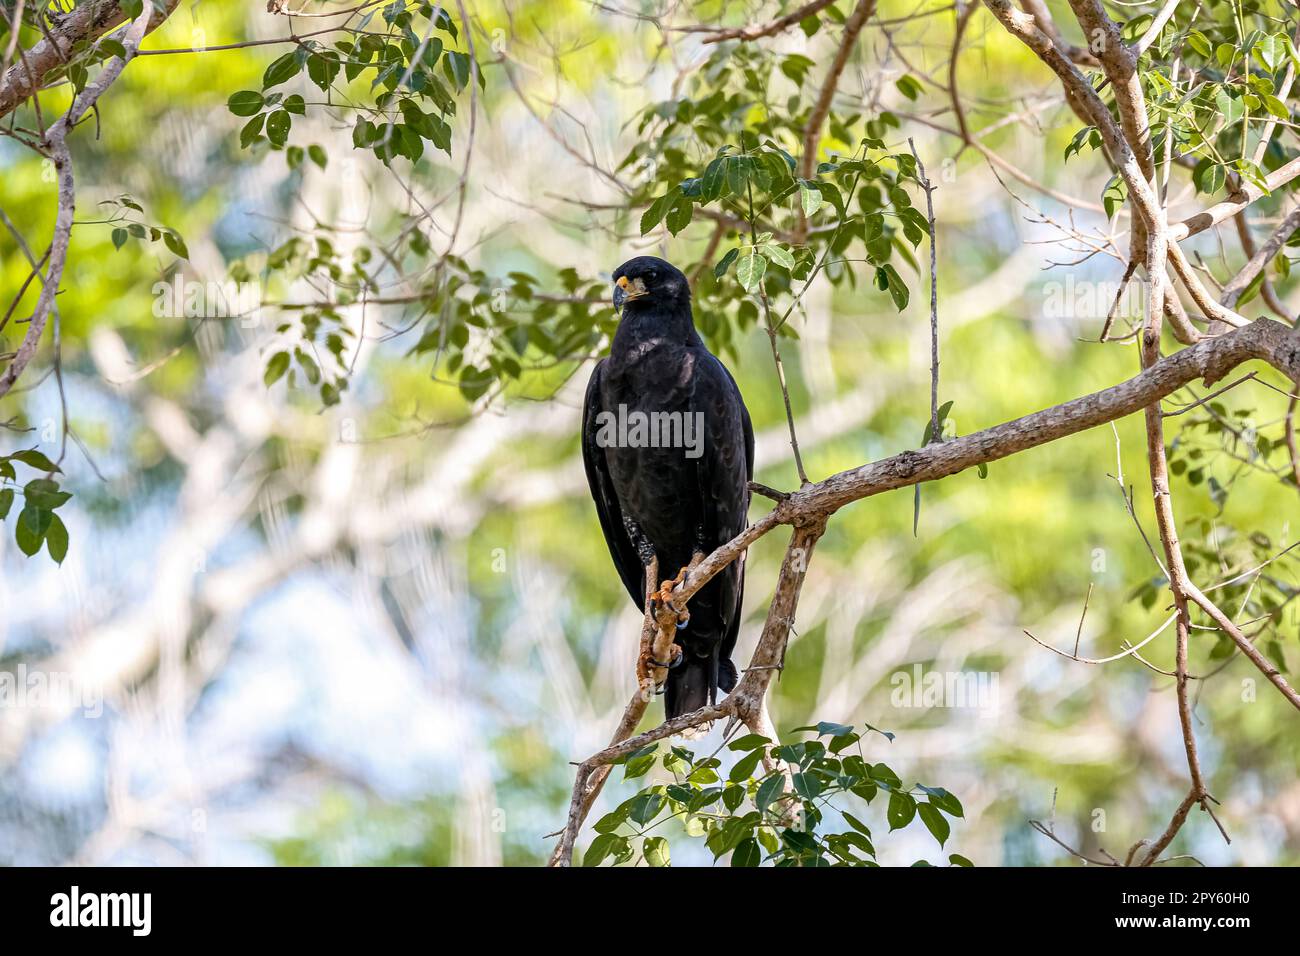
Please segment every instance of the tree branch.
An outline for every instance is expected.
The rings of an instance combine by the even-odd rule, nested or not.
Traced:
[[[1086,48],[1067,43],[1052,18],[1043,0],[1021,0],[1021,6],[1025,12],[1033,17],[1039,29],[1050,38],[1066,57],[1078,65],[1095,66],[1099,65],[1095,56]]]
[[[1282,222],[1262,245],[1251,256],[1248,262],[1223,288],[1219,301],[1225,306],[1234,307],[1242,294],[1275,256],[1289,237],[1300,227],[1300,206],[1297,206],[1284,218]],[[1243,237],[1248,240],[1249,232],[1244,232]]]
[[[846,22],[840,44],[804,128],[803,155],[801,159],[800,176],[805,179],[812,178],[816,165],[817,150],[822,128],[829,113],[839,80],[852,52],[858,36],[875,9],[876,0],[859,0]]]
[[[712,44],[734,39],[748,42],[780,33],[829,6],[833,0],[813,0],[785,15],[762,24],[733,28],[717,28],[696,26],[684,27],[668,27],[674,32],[697,33],[709,33],[701,42],[705,44]]]
[[[76,43],[92,43],[128,20],[119,0],[92,0],[75,7],[28,50],[22,52],[20,60],[9,67],[0,80],[0,117],[6,116],[41,88],[47,75],[65,65]],[[179,0],[167,0],[162,11],[153,10],[150,0],[145,0],[145,10],[151,14],[145,33],[150,32],[166,20]],[[13,34],[17,35],[19,24],[12,24]]]
[[[1170,242],[1178,242],[1218,224],[1242,211],[1260,199],[1300,176],[1300,157],[1296,157],[1265,177],[1266,190],[1250,182],[1245,182],[1224,200],[1169,227]]]
[[[112,57],[92,82],[88,83],[76,97],[66,113],[53,123],[45,133],[43,143],[54,164],[58,185],[58,205],[49,255],[46,277],[23,340],[9,364],[0,376],[0,398],[7,394],[36,353],[43,330],[53,309],[65,266],[75,210],[75,185],[70,151],[66,143],[67,135],[95,104],[106,89],[115,81],[137,50],[155,14],[153,6],[148,1],[123,36],[124,57]]]

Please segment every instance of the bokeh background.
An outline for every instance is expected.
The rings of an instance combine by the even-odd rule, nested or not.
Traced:
[[[410,351],[409,308],[370,307],[349,390],[337,406],[262,381],[272,320],[157,315],[157,281],[224,281],[232,261],[267,250],[320,217],[383,234],[405,209],[406,188],[368,154],[351,152],[350,127],[315,118],[310,138],[330,146],[328,170],[241,152],[228,94],[255,85],[276,47],[140,57],[103,99],[100,135],[74,135],[81,197],[61,311],[66,405],[89,454],[66,455],[71,551],[62,565],[18,552],[9,519],[0,540],[0,668],[65,676],[83,694],[0,708],[0,864],[540,864],[565,813],[574,762],[603,745],[631,691],[638,618],[614,575],[585,486],[576,435],[589,361],[534,370],[487,408],[474,410]],[[1166,612],[1135,597],[1158,574],[1115,480],[1135,485],[1138,520],[1151,528],[1140,420],[1135,417],[924,488],[916,533],[911,489],[859,502],[836,516],[817,551],[772,709],[781,732],[822,719],[878,726],[897,738],[871,738],[870,753],[905,776],[946,786],[966,807],[947,847],[983,865],[1078,864],[1027,824],[1050,819],[1068,844],[1117,853],[1160,832],[1187,787],[1172,681],[1130,659],[1092,667],[1047,652],[1021,631],[1070,651],[1088,590],[1080,653],[1105,658],[1157,628]],[[954,18],[938,6],[886,1],[845,75],[840,96],[901,117],[892,150],[912,136],[938,187],[942,395],[961,434],[1118,382],[1138,366],[1132,344],[1096,344],[1109,287],[1123,267],[1103,254],[1084,261],[1055,244],[1065,223],[1125,237],[1126,223],[1066,207],[957,147],[940,95],[910,100],[894,84],[905,73],[943,81]],[[521,268],[552,280],[565,267],[595,278],[642,250],[693,264],[709,236],[704,225],[666,241],[582,207],[621,198],[595,167],[613,171],[638,135],[632,118],[649,103],[673,97],[679,68],[704,55],[699,39],[580,2],[473,3],[482,41],[511,62],[516,85],[488,66],[459,251],[493,276]],[[928,318],[924,276],[911,275],[912,303],[901,313],[871,285],[814,288],[785,355],[804,455],[813,478],[918,445],[929,413]],[[1173,847],[1214,864],[1293,864],[1300,860],[1300,742],[1295,715],[1238,657],[1196,689],[1196,717],[1205,767],[1232,845],[1198,812]],[[982,14],[973,20],[960,71],[973,122],[999,125],[986,142],[1041,183],[1098,203],[1108,175],[1096,159],[1061,160],[1077,126],[1047,74]],[[1181,476],[1175,486],[1188,540],[1208,540],[1218,525],[1257,529],[1281,547],[1295,539],[1296,488],[1265,479],[1221,502]],[[767,339],[751,329],[725,354],[756,422],[758,480],[781,489],[796,485]],[[286,35],[262,3],[185,2],[145,49],[199,47]],[[0,138],[0,208],[41,245],[52,221],[52,183],[38,158]],[[890,693],[913,669],[992,676],[997,694],[982,707],[901,707]],[[57,443],[60,397],[42,364],[1,409],[36,433],[0,432],[0,451]],[[115,248],[95,204],[126,193],[188,241],[188,264],[153,244]],[[785,543],[777,532],[751,550],[739,661],[752,649]],[[931,837],[917,829],[880,842],[883,863],[942,859]],[[0,233],[0,283],[9,297],[27,275],[28,263],[8,232]],[[427,162],[401,178],[432,194],[455,183],[459,164]],[[1273,424],[1285,400],[1249,386],[1225,400]],[[813,56],[829,41],[795,31],[771,42]],[[1172,667],[1172,630],[1143,649],[1153,665]],[[1212,636],[1194,637],[1193,672],[1212,671]],[[1288,664],[1300,663],[1293,615],[1278,645]],[[709,860],[671,830],[677,863]],[[631,791],[614,775],[603,806]]]

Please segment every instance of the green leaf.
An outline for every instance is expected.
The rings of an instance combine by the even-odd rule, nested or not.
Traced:
[[[748,157],[738,156],[730,156],[725,159],[725,164],[728,184],[732,194],[739,196],[745,193],[749,171],[752,166],[752,162]]]
[[[857,832],[850,832],[838,835],[838,841],[847,846],[851,846],[857,848],[871,857],[875,857],[875,849],[869,838]]]
[[[687,778],[689,782],[698,786],[711,784],[717,782],[719,779],[718,775],[713,768],[706,766],[701,766],[694,770]]]
[[[910,297],[910,293],[902,279],[892,265],[887,263],[882,266],[878,267],[876,275],[877,286],[883,291],[888,291],[898,311],[902,311],[908,304]]]
[[[1285,37],[1273,35],[1266,35],[1259,38],[1254,45],[1253,51],[1257,60],[1270,73],[1275,72],[1286,53],[1286,41]]]
[[[644,841],[642,850],[644,858],[651,867],[666,867],[670,865],[670,852],[667,840],[662,837],[648,837]]]
[[[303,61],[300,57],[298,49],[282,55],[270,64],[264,73],[262,86],[264,90],[281,84],[297,75],[301,70]]]
[[[679,196],[666,215],[665,224],[672,235],[676,235],[689,224],[693,216],[694,204],[685,196]]]
[[[764,753],[761,748],[753,750],[735,764],[730,773],[729,780],[733,782],[740,782],[750,778]]]
[[[240,135],[240,142],[241,148],[247,148],[253,144],[261,134],[265,121],[265,114],[258,114],[251,119],[241,130]]]
[[[1085,143],[1090,141],[1091,133],[1095,131],[1095,127],[1087,126],[1079,130],[1073,137],[1065,149],[1063,159],[1068,161],[1072,155],[1077,154],[1082,148]]]
[[[307,147],[307,151],[309,156],[316,165],[322,169],[326,169],[328,162],[327,154],[323,147],[318,144],[312,144]]]
[[[701,198],[707,203],[719,198],[722,194],[723,188],[726,182],[725,171],[725,161],[723,157],[719,157],[710,162],[701,178]]]
[[[468,83],[470,76],[470,59],[467,53],[456,51],[447,51],[443,61],[444,71],[448,77],[456,86],[458,90],[463,90]]]
[[[1266,95],[1261,98],[1267,111],[1272,115],[1283,120],[1290,120],[1290,113],[1286,106],[1277,97],[1270,95]]]
[[[809,70],[814,65],[814,61],[806,56],[795,53],[784,58],[780,65],[781,72],[791,79],[797,85],[802,85]]]
[[[431,67],[435,66],[437,61],[443,50],[444,45],[441,39],[436,37],[430,37],[427,41],[421,57],[422,62],[427,66]]]
[[[40,550],[44,537],[53,517],[53,513],[28,506],[24,508],[17,519],[15,529],[15,540],[20,550],[29,557],[34,555]]]
[[[1198,54],[1207,59],[1212,58],[1212,49],[1210,43],[1203,33],[1198,30],[1193,30],[1188,33],[1186,40],[1187,44]]]
[[[912,820],[916,814],[917,806],[911,795],[895,789],[891,794],[887,811],[887,816],[891,832],[906,827]]]
[[[806,180],[799,180],[799,189],[801,205],[805,217],[812,217],[823,204],[823,198],[821,192]]]
[[[759,819],[757,814],[750,813],[742,817],[731,817],[706,840],[706,846],[713,852],[715,859],[732,850],[744,839],[753,836],[753,829]]]
[[[720,279],[726,274],[732,263],[739,257],[739,248],[733,248],[726,253],[722,259],[718,262],[713,271],[715,278]]]
[[[176,255],[181,258],[188,260],[189,256],[187,247],[183,239],[179,234],[172,230],[168,230],[163,233],[163,240],[166,247]]]
[[[783,247],[775,244],[768,244],[763,247],[764,253],[771,261],[788,270],[793,270],[795,267],[795,259],[793,255]]]
[[[845,819],[853,828],[869,838],[871,835],[870,830],[859,820],[851,814],[844,812],[842,814]]]
[[[1127,185],[1117,174],[1109,182],[1102,196],[1103,206],[1108,217],[1113,217],[1127,199]]]
[[[964,856],[957,854],[951,854],[949,857],[949,861],[954,865],[961,867],[974,867],[973,862]]]
[[[627,820],[630,800],[604,816],[592,826],[599,833],[613,832]]]
[[[923,90],[921,82],[909,74],[905,74],[896,81],[896,85],[900,92],[910,100],[915,101]]]
[[[315,385],[319,383],[321,379],[321,375],[318,364],[312,357],[301,349],[295,349],[294,355],[310,385]]]
[[[930,832],[936,839],[942,847],[950,834],[950,826],[945,818],[938,808],[929,803],[918,805],[917,810],[922,821]]]
[[[765,812],[772,802],[779,798],[784,793],[785,777],[780,773],[774,773],[759,785],[754,801],[756,809],[760,812]]]
[[[45,540],[48,552],[52,559],[57,563],[61,565],[67,554],[69,541],[66,527],[57,514],[51,514],[49,525],[45,534]]]
[[[829,746],[831,752],[837,754],[856,743],[862,738],[858,733],[848,733],[833,737]]]
[[[307,60],[308,75],[312,82],[323,91],[327,91],[340,70],[340,63],[336,55],[332,54],[327,55],[313,54]]]
[[[743,801],[746,793],[746,788],[736,783],[729,783],[723,792],[722,801],[727,810],[734,813]]]
[[[24,497],[28,506],[48,510],[53,510],[61,506],[72,498],[71,494],[60,490],[58,483],[48,479],[36,479],[27,483],[24,489]]]
[[[583,858],[583,867],[596,867],[608,856],[616,853],[627,846],[627,838],[611,833],[603,833],[595,838]]]
[[[42,453],[35,449],[26,449],[10,454],[9,458],[19,461],[41,471],[48,472],[58,472],[62,471]]]
[[[290,362],[289,352],[281,351],[274,354],[268,362],[264,375],[264,384],[269,387],[281,378],[287,372]]]
[[[636,755],[630,758],[625,765],[624,779],[634,779],[644,775],[653,767],[655,760],[655,755],[653,751]]]
[[[632,802],[629,813],[630,819],[639,825],[643,826],[651,822],[664,806],[664,795],[653,791],[645,791],[638,795]]]
[[[873,780],[879,783],[887,786],[891,790],[901,788],[901,779],[886,765],[882,763],[878,763],[870,767],[870,775]]]
[[[737,269],[737,278],[743,288],[750,293],[756,292],[761,285],[768,261],[753,247],[749,247],[740,259]]]
[[[230,95],[227,105],[231,113],[237,116],[252,116],[261,110],[265,101],[264,97],[260,92],[251,90],[243,90]]]
[[[921,788],[928,796],[929,802],[950,815],[956,817],[964,817],[964,812],[961,804],[956,796],[942,788],[933,788],[922,786]]]
[[[265,126],[267,137],[275,147],[282,147],[286,144],[292,121],[289,113],[283,109],[277,109],[268,116]]]
[[[680,188],[674,188],[654,201],[643,215],[640,221],[640,233],[644,235],[653,229],[664,217],[671,205],[680,193]]]
[[[791,778],[792,786],[795,792],[805,799],[812,800],[821,794],[822,788],[820,780],[814,775],[810,773],[794,773]]]
[[[818,736],[834,736],[836,737],[850,734],[854,731],[852,726],[826,721],[820,721],[815,727]]]
[[[737,752],[754,750],[763,747],[771,742],[767,737],[757,734],[750,733],[731,741],[728,745],[728,749]]]
[[[1193,170],[1192,177],[1198,192],[1207,194],[1214,194],[1223,188],[1226,176],[1224,167],[1207,157],[1199,161]]]
[[[98,43],[99,49],[108,57],[126,58],[126,53],[125,46],[117,40],[109,37],[104,37]]]
[[[732,853],[729,864],[733,867],[746,867],[750,868],[759,866],[762,854],[758,842],[752,837],[747,837],[738,844]]]
[[[13,488],[5,488],[0,491],[0,520],[6,518],[10,511],[15,497],[15,492]]]
[[[845,216],[846,210],[843,197],[839,189],[834,183],[817,181],[812,183],[821,195],[824,200],[831,203],[835,208],[841,217]]]
[[[352,139],[354,148],[364,148],[370,145],[377,137],[377,128],[370,121],[358,116],[353,132]]]

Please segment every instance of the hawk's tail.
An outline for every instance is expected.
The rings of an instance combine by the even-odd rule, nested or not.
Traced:
[[[720,646],[714,643],[710,652],[703,656],[695,656],[687,652],[680,666],[669,671],[666,679],[665,698],[666,719],[672,719],[717,702],[717,690],[729,691],[736,687],[737,673],[734,663],[729,659],[721,659]]]

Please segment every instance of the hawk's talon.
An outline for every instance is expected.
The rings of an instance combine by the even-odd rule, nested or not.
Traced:
[[[674,669],[680,666],[684,659],[684,652],[680,645],[675,644],[671,647],[677,652],[671,662],[662,662],[651,656],[648,658],[649,662],[658,667],[666,669]]]
[[[678,619],[677,628],[681,629],[689,619],[689,611],[683,608],[679,610],[673,600],[675,588],[683,582],[690,571],[693,565],[688,565],[681,568],[674,579],[662,581],[658,590],[650,598],[653,610],[657,613],[661,605],[665,605],[677,615]]]

